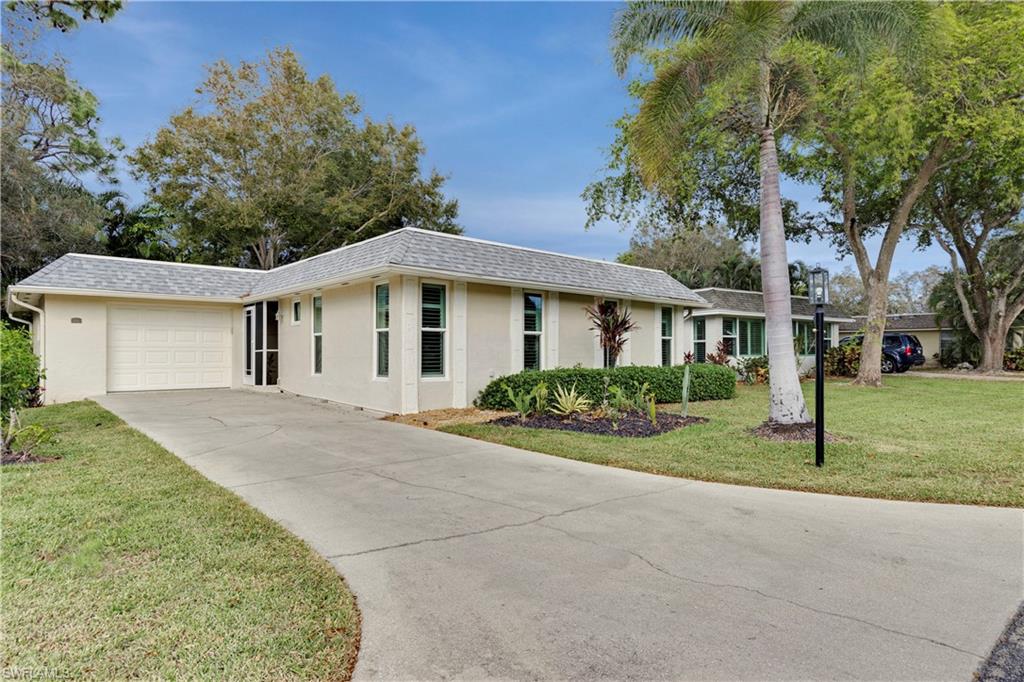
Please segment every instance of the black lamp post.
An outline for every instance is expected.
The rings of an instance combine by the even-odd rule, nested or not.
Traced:
[[[829,272],[818,265],[809,272],[808,287],[809,300],[815,307],[815,355],[816,373],[815,418],[816,435],[815,442],[815,465],[820,468],[824,463],[824,305],[829,302]]]

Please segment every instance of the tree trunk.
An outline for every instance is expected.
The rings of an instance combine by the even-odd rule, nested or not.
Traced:
[[[987,372],[995,372],[1002,371],[1004,362],[1006,330],[1001,328],[994,329],[989,328],[981,339],[981,354],[980,363],[978,369]]]
[[[794,349],[788,260],[779,186],[779,171],[775,137],[771,127],[766,127],[761,131],[760,150],[760,245],[762,281],[769,363],[769,387],[770,393],[769,422],[783,424],[806,423],[810,420],[800,385]]]
[[[858,373],[852,384],[864,386],[881,387],[882,383],[881,376],[882,340],[885,328],[888,298],[888,275],[879,278],[876,273],[873,277],[876,281],[866,288],[868,307]]]

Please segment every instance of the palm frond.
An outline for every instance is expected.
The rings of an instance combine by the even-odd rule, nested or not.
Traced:
[[[640,0],[630,3],[615,16],[611,35],[614,66],[621,77],[626,72],[631,58],[649,47],[682,39],[700,37],[713,28],[727,10],[729,3],[723,0],[672,0],[659,2],[655,0]]]
[[[831,47],[865,64],[872,49],[883,45],[901,54],[910,62],[926,48],[932,7],[926,3],[915,0],[877,0],[866,2],[852,2],[848,0],[814,0],[801,3],[797,8],[790,26],[789,35]]]
[[[631,150],[635,155],[641,176],[648,185],[658,185],[673,177],[672,161],[681,145],[686,144],[682,134],[687,118],[694,114],[706,92],[720,74],[723,61],[713,41],[700,40],[681,47],[683,54],[658,69],[652,81],[645,86],[639,113],[628,131]]]

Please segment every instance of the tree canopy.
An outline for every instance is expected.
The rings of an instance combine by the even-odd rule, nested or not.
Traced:
[[[356,119],[361,107],[353,94],[340,94],[327,75],[311,80],[291,49],[275,49],[259,62],[243,62],[236,67],[222,61],[209,66],[206,80],[197,89],[198,101],[172,117],[168,124],[129,157],[136,177],[149,183],[149,196],[171,220],[177,241],[192,261],[270,268],[406,225],[456,232],[457,203],[442,194],[445,178],[434,171],[425,176],[419,170],[424,148],[413,127]]]

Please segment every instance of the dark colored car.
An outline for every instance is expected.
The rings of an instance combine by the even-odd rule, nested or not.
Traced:
[[[894,333],[892,334],[884,334],[883,339],[881,369],[882,373],[902,373],[915,366],[924,364],[923,348],[916,336],[910,334]],[[840,338],[839,345],[862,344],[863,336],[859,335]]]

